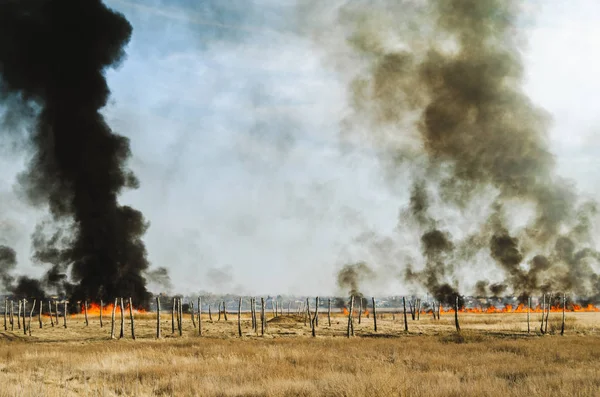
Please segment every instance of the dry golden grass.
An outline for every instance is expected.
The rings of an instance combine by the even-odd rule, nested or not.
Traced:
[[[248,319],[243,320],[244,338],[237,338],[237,316],[229,315],[229,322],[203,322],[204,336],[200,338],[186,315],[183,336],[171,335],[171,316],[165,315],[162,322],[163,339],[154,340],[155,320],[152,315],[136,316],[136,341],[131,340],[129,323],[126,328],[126,340],[109,340],[110,327],[99,328],[97,318],[92,318],[87,328],[81,315],[69,319],[68,328],[50,327],[48,318],[42,330],[33,321],[31,338],[19,332],[0,332],[0,396],[279,396],[550,396],[600,396],[600,313],[567,313],[566,335],[539,335],[539,318],[532,314],[532,334],[526,334],[526,315],[517,314],[461,315],[461,335],[454,333],[453,315],[445,315],[439,322],[422,315],[420,322],[409,320],[409,334],[404,333],[402,317],[386,314],[383,320],[378,319],[378,333],[373,333],[372,318],[355,327],[356,338],[345,338],[346,318],[334,317],[330,328],[326,316],[321,315],[316,338],[310,337],[310,330],[300,318],[281,317],[270,322],[265,338],[251,333]],[[551,313],[549,331],[560,327],[560,314]]]

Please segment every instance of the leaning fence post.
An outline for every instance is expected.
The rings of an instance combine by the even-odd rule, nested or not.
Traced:
[[[59,312],[58,314],[59,309],[59,305],[58,300],[56,300],[54,301],[55,305],[55,311],[56,325],[58,328],[59,324]]]
[[[223,302],[223,312],[224,320],[227,321],[228,321],[226,306],[226,302],[224,300]]]
[[[7,325],[8,307],[8,300],[9,299],[5,298],[5,302],[4,319],[4,330],[6,331],[8,330]]]
[[[50,300],[48,301],[49,313],[49,314],[51,322],[51,326],[54,327],[54,323],[52,309],[52,304]]]
[[[161,338],[161,334],[160,317],[160,299],[158,295],[156,298],[157,315],[156,316],[157,320],[156,327],[156,338],[159,339]]]
[[[373,314],[374,322],[374,331],[377,332],[377,319],[376,304],[375,299],[376,298],[372,297]]]
[[[135,337],[134,318],[132,304],[132,299],[133,298],[129,297],[129,310],[131,325],[131,330],[132,338],[133,340],[137,339]]]
[[[540,333],[543,334],[544,334],[544,324],[545,306],[545,294],[543,294],[542,309],[542,315],[541,320]]]
[[[99,316],[100,326],[102,329],[103,325],[103,301],[101,298],[100,303],[100,311]]]

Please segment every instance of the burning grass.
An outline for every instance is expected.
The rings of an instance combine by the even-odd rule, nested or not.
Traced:
[[[563,338],[557,335],[561,314],[550,313],[549,335],[538,336],[539,319],[532,317],[532,334],[526,334],[525,314],[505,313],[483,315],[461,314],[463,331],[460,335],[453,332],[453,316],[443,314],[440,321],[434,321],[431,316],[422,316],[420,321],[409,320],[409,333],[404,333],[402,315],[396,315],[396,321],[388,312],[378,322],[379,332],[373,333],[373,319],[363,317],[362,325],[355,324],[356,338],[345,338],[346,318],[339,314],[333,315],[331,328],[327,324],[326,314],[321,316],[316,338],[310,338],[310,328],[304,325],[302,316],[283,317],[268,322],[267,335],[263,339],[250,331],[250,317],[243,317],[244,339],[237,338],[237,319],[232,313],[228,321],[212,322],[203,317],[203,337],[199,339],[188,315],[184,315],[184,337],[171,334],[170,314],[162,317],[163,339],[154,340],[155,317],[150,313],[136,315],[137,339],[109,340],[110,326],[100,329],[97,316],[90,315],[90,325],[86,327],[82,316],[70,317],[67,329],[49,326],[49,320],[41,330],[34,324],[31,337],[24,337],[21,332],[0,332],[0,396],[74,396],[79,395],[128,396],[169,396],[173,395],[226,396],[387,396],[391,395],[412,396],[595,396],[600,387],[600,317],[597,313],[568,313],[567,318],[567,334]]]

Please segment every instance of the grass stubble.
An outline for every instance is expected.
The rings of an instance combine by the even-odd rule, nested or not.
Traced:
[[[170,315],[162,318],[163,339],[155,340],[155,317],[150,314],[136,316],[136,342],[127,334],[125,339],[110,340],[110,325],[100,329],[98,317],[91,317],[87,328],[82,315],[70,317],[68,328],[51,327],[47,317],[43,329],[32,323],[32,337],[16,332],[0,331],[0,396],[345,396],[490,396],[600,396],[600,313],[568,313],[565,336],[560,337],[560,313],[551,313],[548,335],[540,336],[538,315],[532,315],[532,334],[527,334],[526,316],[522,314],[461,314],[461,334],[454,333],[453,314],[443,316],[439,322],[425,315],[418,321],[409,321],[409,333],[404,333],[402,316],[386,313],[383,319],[378,318],[378,333],[373,332],[372,318],[363,318],[362,325],[355,324],[356,337],[348,339],[345,335],[347,319],[335,315],[330,328],[323,315],[315,339],[300,317],[284,316],[270,320],[266,336],[260,337],[251,332],[249,316],[243,319],[244,338],[237,338],[237,321],[232,314],[229,321],[211,322],[203,318],[203,337],[198,337],[188,315],[184,315],[184,335],[171,334]]]

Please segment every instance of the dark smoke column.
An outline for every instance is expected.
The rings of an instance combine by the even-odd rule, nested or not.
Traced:
[[[19,106],[10,106],[16,102],[31,101],[40,106],[35,128],[30,137],[34,155],[28,170],[19,179],[33,204],[49,204],[50,212],[56,221],[73,220],[72,237],[68,246],[59,248],[59,263],[53,263],[53,274],[70,268],[73,281],[72,298],[105,299],[117,296],[131,296],[139,304],[146,304],[149,296],[143,275],[148,266],[145,248],[141,238],[147,227],[141,213],[133,208],[118,205],[117,197],[124,187],[137,187],[135,176],[124,167],[130,153],[129,140],[113,133],[99,112],[105,105],[110,94],[104,74],[106,68],[119,62],[125,55],[123,47],[131,38],[132,28],[123,15],[114,12],[97,0],[1,0],[0,5],[0,96],[11,111],[18,111]]]

